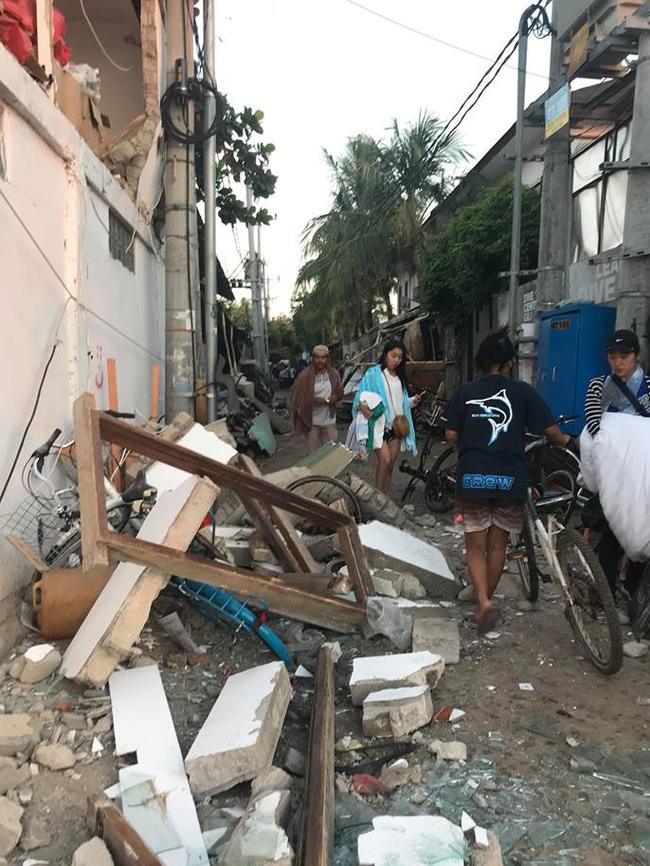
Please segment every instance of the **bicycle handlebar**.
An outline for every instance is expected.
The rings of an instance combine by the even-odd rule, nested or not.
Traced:
[[[34,451],[31,456],[37,458],[42,459],[48,456],[55,441],[61,434],[61,430],[57,427],[46,442],[35,450]]]

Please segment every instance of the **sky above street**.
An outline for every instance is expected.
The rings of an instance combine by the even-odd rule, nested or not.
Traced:
[[[382,138],[394,117],[403,125],[414,119],[423,108],[444,120],[453,114],[491,62],[466,52],[494,58],[514,33],[527,0],[502,0],[488,5],[485,0],[445,3],[440,0],[358,0],[365,6],[465,51],[444,45],[376,17],[347,0],[217,0],[217,84],[236,108],[245,105],[264,110],[265,140],[276,144],[271,166],[278,179],[276,193],[265,205],[276,218],[270,227],[262,229],[262,255],[267,261],[273,315],[289,312],[296,275],[302,259],[301,235],[309,219],[330,209],[331,181],[322,153],[324,147],[335,156],[342,151],[348,137],[364,132]],[[467,167],[480,158],[516,119],[516,53],[459,129],[460,139],[472,155]],[[227,275],[242,277],[241,257],[247,252],[247,228],[240,225],[236,232],[218,223],[218,253]],[[530,39],[526,101],[536,98],[546,89],[550,40]]]

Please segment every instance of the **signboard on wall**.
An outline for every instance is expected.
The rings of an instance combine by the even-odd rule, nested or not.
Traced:
[[[551,95],[545,102],[545,138],[549,138],[569,123],[571,95],[569,86],[567,82]]]
[[[571,265],[568,271],[568,295],[570,299],[590,302],[598,304],[610,304],[615,300],[619,290],[621,263],[620,258],[591,264],[587,260]]]

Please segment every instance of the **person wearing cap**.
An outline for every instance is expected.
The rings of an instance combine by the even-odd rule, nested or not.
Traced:
[[[561,432],[541,395],[527,383],[514,380],[511,375],[517,354],[505,330],[490,335],[481,343],[476,356],[476,364],[482,375],[479,380],[462,385],[449,400],[445,415],[445,436],[448,443],[458,446],[459,451],[456,488],[457,504],[465,535],[466,561],[477,604],[474,616],[481,634],[491,631],[500,617],[490,601],[502,577],[509,534],[522,531],[528,484],[528,476],[525,453],[525,432],[545,435],[551,443],[568,446],[573,438]]]
[[[622,329],[614,332],[606,343],[605,351],[610,368],[610,374],[592,379],[589,384],[585,400],[586,427],[593,438],[599,434],[602,416],[606,413],[645,414],[650,418],[650,378],[639,364],[640,346],[637,335],[632,330]],[[623,550],[612,530],[606,525],[601,534],[597,549],[599,561],[608,580],[614,599],[617,594],[617,581]],[[632,598],[638,588],[646,563],[629,562],[624,584],[627,593]]]
[[[308,454],[325,443],[338,441],[338,433],[336,422],[336,405],[342,395],[342,384],[338,372],[331,366],[329,350],[326,345],[316,345],[313,350],[311,363],[299,375],[295,381],[291,391],[290,403],[293,414],[294,431],[297,435],[305,437]]]

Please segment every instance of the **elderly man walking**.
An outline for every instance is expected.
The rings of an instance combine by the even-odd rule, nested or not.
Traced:
[[[318,345],[313,348],[311,364],[302,371],[294,383],[291,393],[291,406],[293,413],[294,433],[305,437],[308,453],[312,452],[324,443],[337,441],[338,435],[336,424],[336,405],[342,394],[342,385],[339,373],[331,366],[328,346]]]

